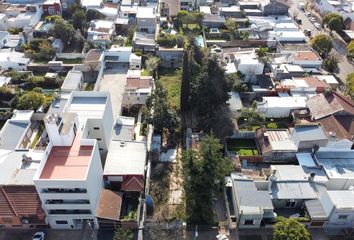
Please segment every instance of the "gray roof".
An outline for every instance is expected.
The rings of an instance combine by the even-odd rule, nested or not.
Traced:
[[[317,200],[309,200],[305,202],[305,205],[308,212],[312,220],[326,220],[328,217],[324,209],[320,200],[316,199]]]
[[[325,133],[321,126],[316,125],[314,126],[303,126],[295,127],[292,132],[292,137],[295,143],[297,144],[301,141],[306,141],[323,140],[327,140],[328,138]]]
[[[113,130],[113,134],[112,139],[114,141],[130,141],[134,140],[134,127],[135,119],[130,117],[121,117],[117,119],[116,124]]]
[[[2,130],[0,134],[0,148],[5,149],[15,149],[19,143],[22,139],[22,137],[26,131],[27,127],[28,127],[29,123],[16,122],[9,120],[5,125]]]
[[[78,90],[79,87],[82,81],[83,77],[83,73],[80,71],[69,71],[61,87],[61,90],[64,91],[73,91]]]
[[[256,187],[254,181],[245,179],[234,179],[234,188],[235,194],[237,197],[238,205],[240,206],[240,210],[246,211],[252,209],[253,211],[258,208],[259,212],[261,208],[266,209],[273,209],[273,205],[270,198],[268,191],[259,191]]]
[[[318,194],[319,192],[323,192],[325,189],[325,185],[323,185],[312,183],[308,181],[298,182],[300,181],[282,181],[280,182],[276,182],[272,183],[272,188],[271,186],[272,194],[272,199],[316,199],[318,198]]]

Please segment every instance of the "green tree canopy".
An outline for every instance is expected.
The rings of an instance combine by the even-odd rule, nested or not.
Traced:
[[[162,33],[158,36],[157,41],[157,43],[161,46],[163,47],[172,48],[176,46],[177,44],[177,40],[176,35],[171,34],[167,33]]]
[[[311,240],[311,236],[303,224],[299,223],[296,219],[279,217],[277,220],[277,222],[273,227],[273,240]]]
[[[58,20],[55,20],[53,28],[51,30],[53,36],[57,38],[60,38],[63,42],[66,45],[70,44],[71,40],[74,38],[75,34],[75,30],[72,24],[70,24],[67,22],[61,19],[56,19]]]
[[[19,100],[16,107],[17,109],[26,110],[36,110],[45,102],[45,98],[44,94],[32,91],[25,93],[21,96],[20,95]]]
[[[150,72],[148,73],[155,75],[157,69],[159,65],[160,59],[157,57],[153,56],[149,56],[147,60],[145,61],[145,65],[146,69]]]
[[[354,40],[352,40],[347,46],[347,51],[348,53],[347,52],[348,57],[353,58],[354,56]]]
[[[87,18],[86,17],[86,11],[83,9],[78,9],[78,10],[74,12],[72,16],[73,26],[76,29],[82,30],[84,27],[86,23]]]
[[[311,40],[311,45],[322,57],[326,57],[332,49],[333,45],[331,37],[325,34],[322,33],[317,35]]]
[[[104,17],[104,15],[97,10],[93,9],[88,9],[86,13],[86,17],[88,22],[89,22],[96,19],[103,19]]]
[[[328,71],[332,73],[337,69],[338,69],[338,60],[334,57],[328,57],[330,58],[326,58],[323,62],[323,68]]]
[[[352,73],[348,75],[346,79],[346,94],[350,96],[352,99],[354,96],[354,73]]]
[[[323,23],[327,25],[330,30],[333,31],[333,30],[338,32],[339,31],[343,28],[343,17],[340,15],[336,13],[328,13],[323,19]]]

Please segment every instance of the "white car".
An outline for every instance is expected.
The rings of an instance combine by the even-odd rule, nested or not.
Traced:
[[[316,22],[316,19],[313,17],[309,17],[309,20],[312,22]]]
[[[315,22],[314,25],[317,29],[320,29],[321,28],[321,24],[317,22]]]
[[[36,232],[33,236],[32,240],[44,240],[45,234],[44,232]]]
[[[216,236],[217,240],[230,240],[225,236],[227,235],[221,234],[220,234]]]

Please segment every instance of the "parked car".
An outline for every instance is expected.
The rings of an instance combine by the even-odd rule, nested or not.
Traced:
[[[305,35],[309,37],[311,37],[312,33],[312,31],[308,29],[305,29],[304,32]]]
[[[45,234],[44,232],[36,232],[33,236],[32,240],[44,240]]]
[[[316,18],[312,17],[309,17],[309,20],[312,22],[316,22]]]
[[[296,22],[300,25],[302,24],[302,19],[298,18],[296,18]]]
[[[320,29],[321,28],[321,24],[317,22],[315,22],[314,25],[317,29]]]
[[[306,16],[310,17],[312,15],[308,12],[305,12]]]

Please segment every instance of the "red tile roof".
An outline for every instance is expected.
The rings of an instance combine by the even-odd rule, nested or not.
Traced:
[[[321,60],[321,58],[317,55],[318,54],[312,51],[303,51],[301,52],[297,52],[294,56],[294,60],[299,61],[307,61],[305,60],[312,61]]]
[[[146,88],[150,88],[152,83],[151,78],[142,78],[132,77],[128,77],[126,80],[126,87],[129,88],[135,88],[139,89]]]
[[[139,192],[143,191],[144,187],[144,184],[143,179],[132,176],[128,176],[126,180],[124,180],[124,181],[121,188],[122,191],[128,191]]]
[[[99,201],[99,202],[97,206],[96,213],[96,217],[112,220],[116,220],[117,222],[120,218],[120,215],[122,203],[122,197],[116,192],[110,190],[104,189],[103,188],[100,194]]]
[[[335,116],[331,115],[326,117],[319,120],[318,121],[326,131],[327,132],[333,132],[335,133],[337,138],[340,139],[347,139],[352,140],[352,139],[354,135],[354,117],[352,116]]]

